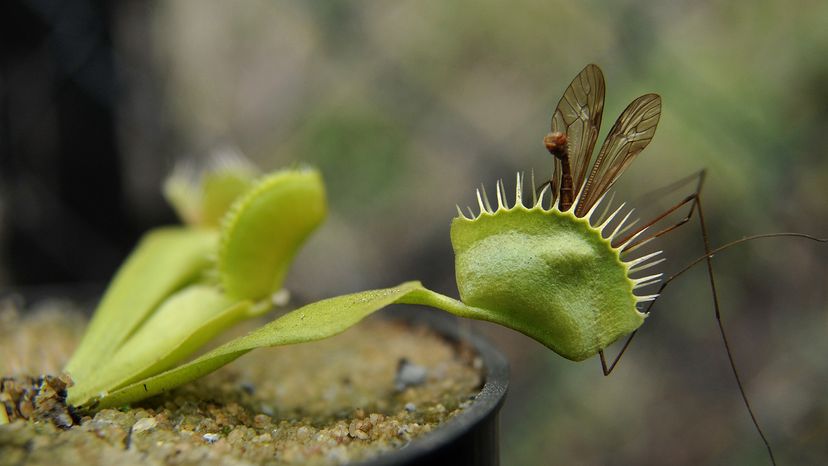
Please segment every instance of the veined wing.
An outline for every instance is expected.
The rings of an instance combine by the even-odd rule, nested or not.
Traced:
[[[634,100],[623,112],[610,131],[598,155],[582,190],[579,202],[576,208],[575,215],[581,216],[590,209],[613,184],[639,153],[649,144],[653,137],[661,114],[661,97],[656,94],[646,94]]]
[[[587,170],[597,138],[601,123],[605,92],[605,83],[603,74],[599,67],[593,64],[589,64],[576,76],[564,93],[558,104],[552,119],[551,131],[565,133],[567,137],[569,158],[574,187],[577,193],[585,179]],[[560,186],[560,162],[556,161],[552,181],[553,186]],[[553,190],[553,196],[557,196],[558,192]]]

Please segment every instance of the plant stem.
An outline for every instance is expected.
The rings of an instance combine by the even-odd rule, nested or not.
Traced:
[[[431,290],[421,286],[395,301],[400,304],[411,304],[427,306],[443,310],[459,317],[497,322],[496,316],[491,311],[477,307],[469,306],[458,300]]]

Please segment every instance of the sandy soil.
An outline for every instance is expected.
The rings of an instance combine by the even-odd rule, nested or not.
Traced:
[[[51,303],[23,316],[9,305],[0,310],[0,375],[4,376],[0,400],[13,422],[0,427],[0,464],[55,464],[232,465],[340,464],[365,459],[400,447],[426,433],[471,404],[482,383],[481,362],[468,348],[450,343],[426,328],[413,328],[374,317],[339,336],[321,342],[255,351],[215,373],[163,396],[152,398],[134,406],[81,414],[62,403],[65,393],[60,371],[83,331],[84,318],[64,303]]]

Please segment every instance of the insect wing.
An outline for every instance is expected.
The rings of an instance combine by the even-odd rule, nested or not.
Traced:
[[[597,65],[589,64],[572,81],[561,98],[552,119],[551,131],[565,133],[567,137],[568,149],[574,188],[578,189],[583,183],[597,138],[601,123],[605,92],[605,83],[603,73]],[[556,160],[552,182],[553,186],[559,186],[561,173],[560,163]]]
[[[581,192],[580,200],[576,209],[576,215],[582,215],[586,212],[602,197],[634,159],[649,143],[653,138],[661,113],[661,97],[656,94],[646,94],[634,100],[623,112],[610,131],[597,157]]]

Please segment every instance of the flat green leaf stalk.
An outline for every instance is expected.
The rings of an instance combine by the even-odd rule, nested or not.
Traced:
[[[217,232],[192,228],[172,227],[154,230],[146,234],[135,250],[116,274],[97,309],[85,335],[66,368],[77,383],[87,378],[117,350],[170,294],[190,283],[197,281],[199,277],[210,265],[209,255],[217,243]]]

